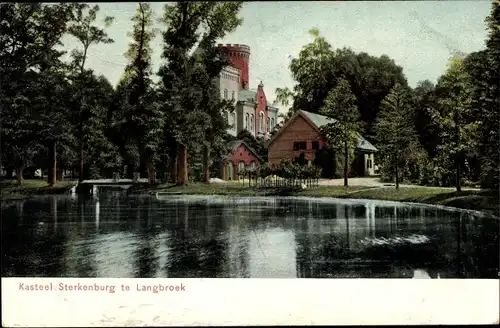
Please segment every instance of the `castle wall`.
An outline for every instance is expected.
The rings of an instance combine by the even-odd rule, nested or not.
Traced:
[[[224,45],[219,43],[218,47],[224,49],[228,57],[231,66],[240,70],[240,76],[239,87],[243,89],[249,89],[249,67],[250,51],[250,47],[246,45],[242,44],[228,44]]]
[[[216,82],[218,86],[221,99],[233,99],[235,104],[238,100],[238,95],[240,74],[240,70],[229,66],[223,69],[219,77]],[[236,111],[232,113],[228,113],[228,122],[231,126],[227,131],[230,135],[236,136],[238,129],[238,124],[237,115]]]

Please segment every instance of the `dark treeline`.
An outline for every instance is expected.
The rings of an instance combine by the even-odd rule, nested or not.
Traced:
[[[387,56],[375,57],[346,48],[334,50],[317,29],[309,31],[315,40],[303,47],[298,57],[291,61],[290,68],[293,77],[297,83],[293,90],[286,88],[277,88],[277,101],[289,109],[282,116],[285,121],[298,109],[323,114],[337,119],[337,123],[327,125],[324,132],[330,148],[341,157],[340,163],[345,163],[353,156],[354,140],[352,136],[359,131],[380,150],[376,155],[376,161],[380,166],[383,179],[396,181],[396,187],[403,180],[424,185],[443,186],[455,186],[459,192],[462,185],[481,184],[482,188],[499,188],[500,151],[500,90],[500,6],[498,1],[494,1],[490,15],[485,20],[487,32],[486,49],[466,55],[459,53],[453,55],[446,70],[435,85],[429,81],[422,81],[414,88],[409,87],[401,67]],[[348,170],[344,167],[344,175],[347,181]]]
[[[227,122],[223,113],[234,110],[232,103],[221,100],[214,80],[228,61],[214,44],[242,24],[242,19],[238,17],[242,2],[181,2],[165,5],[161,28],[153,28],[155,18],[149,4],[140,3],[127,31],[131,41],[125,56],[128,61],[121,80],[115,88],[106,78],[86,67],[88,53],[95,45],[114,43],[107,33],[114,17],[99,17],[99,6],[75,3],[50,4],[32,3],[0,3],[1,165],[7,172],[15,172],[19,182],[39,168],[47,170],[49,183],[55,184],[65,169],[74,172],[80,179],[104,177],[147,177],[152,185],[157,177],[168,177],[170,182],[182,185],[193,179],[209,181],[211,160],[225,152]],[[277,89],[277,101],[291,109],[283,115],[286,120],[297,108],[338,118],[337,122],[326,126],[324,132],[332,151],[340,155],[338,162],[346,179],[349,173],[346,164],[352,158],[356,132],[360,132],[379,149],[376,159],[384,179],[439,186],[457,186],[480,183],[484,188],[499,188],[500,32],[500,8],[497,0],[486,20],[488,36],[484,50],[466,55],[453,55],[447,69],[436,83],[422,81],[414,88],[409,87],[402,68],[387,56],[375,57],[346,48],[334,50],[318,30],[310,30],[314,40],[303,47],[298,57],[290,63],[291,74],[297,83],[293,90]],[[153,38],[158,32],[162,37],[162,62],[158,71],[154,73],[151,63]],[[69,36],[79,41],[79,47],[71,51],[69,60],[63,60],[63,38]],[[266,152],[262,142],[242,133],[240,137],[246,140],[264,157]]]
[[[154,28],[156,19],[149,4],[139,3],[128,32],[131,41],[125,56],[129,62],[116,88],[103,76],[86,67],[88,53],[96,44],[109,44],[115,42],[107,35],[107,30],[113,23],[113,17],[103,17],[104,24],[100,21],[99,6],[76,3],[44,4],[40,3],[0,3],[1,133],[1,165],[8,172],[15,172],[20,185],[25,174],[32,175],[36,169],[41,168],[48,172],[48,183],[55,184],[64,170],[70,170],[81,179],[107,177],[148,177],[150,184],[156,183],[156,176],[168,177],[171,182],[183,185],[193,176],[209,179],[209,159],[224,151],[227,123],[222,112],[234,110],[232,103],[220,99],[214,82],[228,60],[214,44],[241,24],[243,20],[237,16],[242,2],[181,2],[164,6],[161,29]],[[158,72],[153,72],[151,63],[153,39],[156,33],[161,33],[163,42],[162,63]],[[63,60],[64,55],[62,39],[69,36],[79,41],[79,48],[71,51],[69,60]]]

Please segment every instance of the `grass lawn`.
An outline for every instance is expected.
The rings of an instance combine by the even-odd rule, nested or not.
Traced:
[[[22,185],[18,185],[18,181],[14,179],[12,180],[2,180],[0,183],[1,198],[4,200],[9,199],[22,199],[31,196],[35,195],[48,194],[61,194],[68,190],[76,184],[76,181],[58,181],[55,186],[50,186],[46,180],[30,179],[24,180]]]
[[[234,183],[214,183],[210,184],[194,183],[184,187],[168,185],[160,185],[152,189],[145,189],[153,192],[178,193],[189,195],[223,195],[246,196],[298,196],[321,197],[337,197],[344,196],[352,192],[366,189],[369,187],[361,187],[359,186],[346,188],[342,187],[318,187],[302,190],[294,188],[273,188],[251,187],[238,182]]]
[[[214,183],[210,184],[194,183],[184,187],[169,185],[160,185],[153,187],[132,187],[132,193],[149,192],[154,192],[191,195],[220,195],[243,196],[291,196],[324,197],[383,200],[432,204],[481,211],[494,216],[500,217],[500,201],[498,191],[478,190],[468,190],[457,193],[449,189],[421,187],[402,187],[398,190],[393,187],[378,187],[356,186],[345,187],[341,186],[322,186],[309,188],[304,190],[296,188],[271,188],[253,187],[237,182],[231,183]],[[59,181],[55,186],[51,186],[44,180],[25,180],[23,184],[19,187],[16,180],[4,180],[0,182],[2,200],[9,200],[21,199],[35,195],[48,194],[61,194],[67,191],[76,184],[76,181]]]
[[[443,188],[413,187],[400,187],[398,190],[393,187],[377,187],[355,186],[346,187],[340,186],[323,186],[315,187],[303,190],[299,189],[285,189],[263,188],[248,187],[240,183],[233,183],[219,184],[215,183],[209,184],[194,183],[184,187],[168,185],[160,185],[156,187],[144,189],[154,192],[190,195],[222,195],[245,196],[291,196],[324,197],[383,200],[394,201],[419,203],[439,205],[481,211],[491,215],[500,216],[500,203],[498,191],[478,190],[468,190],[457,193],[448,189]]]

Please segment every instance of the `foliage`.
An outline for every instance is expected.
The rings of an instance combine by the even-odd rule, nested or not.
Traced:
[[[84,177],[84,163],[85,153],[88,155],[94,151],[93,146],[93,140],[96,135],[102,137],[104,133],[103,111],[108,111],[95,103],[95,99],[91,93],[89,96],[87,86],[93,82],[93,76],[91,72],[85,70],[85,65],[90,47],[101,43],[108,44],[115,42],[107,34],[105,30],[112,24],[113,17],[107,16],[104,19],[105,28],[100,28],[96,23],[97,15],[100,10],[99,5],[90,6],[86,4],[74,4],[74,19],[68,28],[68,33],[79,41],[83,49],[74,49],[71,54],[72,58],[71,64],[74,76],[73,81],[76,93],[77,110],[74,114],[74,126],[80,150],[80,169],[79,176],[80,182]]]
[[[497,0],[492,3],[492,9],[490,14],[486,20],[488,31],[488,37],[486,41],[486,51],[487,63],[482,76],[485,82],[481,84],[481,90],[479,93],[482,107],[481,118],[483,123],[481,131],[480,144],[480,154],[482,162],[481,178],[483,187],[494,188],[498,190],[500,182],[500,82],[500,4]]]
[[[472,82],[470,77],[465,69],[462,58],[454,57],[450,62],[446,73],[439,79],[436,92],[438,96],[438,110],[434,110],[432,114],[434,122],[439,126],[441,140],[441,144],[438,146],[439,156],[453,159],[457,177],[456,186],[458,192],[461,186],[460,180],[461,176],[460,170],[463,165],[464,156],[473,152],[477,148],[478,134],[481,125],[481,121],[474,118],[472,114]]]
[[[42,153],[44,147],[53,145],[62,139],[67,138],[67,97],[64,96],[66,80],[63,64],[59,58],[65,53],[57,49],[72,17],[72,4],[43,5],[39,3],[21,4],[0,4],[1,23],[0,52],[1,65],[0,71],[2,90],[1,98],[3,127],[2,132],[2,151],[9,159],[5,166],[16,168],[19,184],[23,179],[23,169],[34,163],[33,157]]]
[[[321,128],[324,136],[330,148],[335,151],[343,155],[344,159],[344,178],[345,184],[347,187],[348,169],[349,158],[353,158],[354,154],[354,150],[357,144],[359,125],[358,119],[359,115],[355,96],[353,95],[348,81],[342,78],[334,89],[328,93],[323,106],[320,110],[320,114],[334,118],[334,122],[326,124]]]
[[[106,32],[114,18],[103,15],[103,26],[98,5],[74,3],[45,4],[33,3],[0,3],[0,99],[2,122],[0,139],[2,166],[8,170],[16,170],[19,183],[23,183],[23,171],[29,173],[41,167],[49,172],[51,185],[63,169],[82,168],[83,158],[85,166],[80,175],[109,177],[127,168],[129,177],[135,171],[147,174],[153,184],[156,175],[173,177],[183,185],[189,180],[206,179],[210,159],[225,154],[227,120],[224,114],[234,110],[234,103],[220,99],[215,80],[228,60],[213,44],[241,25],[242,19],[238,15],[242,2],[181,2],[165,6],[162,36],[164,43],[159,83],[154,83],[151,67],[154,14],[148,4],[140,3],[130,25],[131,42],[125,56],[128,62],[121,81],[114,89],[105,77],[85,68],[89,53],[94,45],[114,42]],[[378,158],[383,178],[394,179],[396,165],[389,160],[398,159],[399,179],[427,185],[444,186],[481,183],[482,187],[498,189],[500,164],[500,88],[500,10],[497,0],[485,22],[488,32],[485,49],[454,59],[436,85],[424,80],[410,91],[402,69],[386,55],[376,57],[347,48],[334,49],[316,28],[311,30],[312,41],[302,48],[297,58],[291,61],[290,70],[296,83],[294,89],[276,88],[276,103],[284,107],[280,115],[282,125],[299,109],[325,114],[337,120],[325,129],[329,146],[318,151],[312,168],[289,161],[275,167],[264,165],[249,174],[262,181],[278,175],[276,182],[292,185],[300,180],[323,175],[333,178],[343,166],[341,141],[348,140],[351,155],[357,131],[380,149]],[[243,132],[237,137],[245,140],[265,160],[267,156],[264,140]],[[69,35],[79,41],[79,49],[73,49],[69,63],[63,60],[62,40]]]
[[[395,84],[399,83],[406,86],[407,82],[401,67],[396,65],[393,60],[385,55],[377,58],[364,53],[356,53],[348,48],[333,50],[325,38],[320,35],[318,30],[313,29],[309,32],[313,37],[313,41],[303,47],[299,54],[298,58],[292,60],[290,66],[292,76],[297,83],[294,89],[293,109],[300,109],[316,113],[322,108],[329,92],[344,78],[348,80],[352,91],[355,96],[365,131],[364,136],[371,142],[375,141],[372,127],[378,114],[380,103]]]
[[[381,104],[381,110],[376,125],[377,136],[379,147],[379,156],[380,160],[386,168],[394,167],[396,175],[396,188],[399,188],[399,178],[398,173],[399,168],[404,168],[407,161],[411,158],[412,154],[419,151],[419,143],[415,131],[410,98],[407,89],[401,85],[397,84]]]
[[[166,117],[165,129],[170,135],[168,139],[175,140],[176,147],[180,150],[173,155],[178,159],[179,167],[177,179],[178,184],[186,184],[188,180],[188,148],[193,145],[222,139],[224,128],[220,129],[220,125],[225,126],[227,122],[223,122],[218,100],[213,99],[213,82],[225,65],[225,60],[219,50],[213,47],[214,41],[233,31],[243,20],[237,16],[242,2],[180,2],[172,5],[165,4],[164,21],[168,28],[163,32],[164,47],[162,56],[166,61],[161,67],[159,73],[162,80],[161,92],[162,96],[162,111]],[[197,44],[200,49],[200,53],[192,56],[191,54]]]
[[[151,46],[155,33],[153,26],[153,12],[149,4],[139,3],[135,14],[132,18],[133,29],[130,34],[132,40],[125,55],[130,61],[125,70],[126,79],[122,80],[121,87],[123,94],[120,111],[116,113],[120,120],[118,127],[120,131],[125,132],[122,136],[121,144],[123,155],[131,169],[127,172],[129,176],[135,172],[147,167],[149,183],[156,184],[154,164],[157,159],[157,154],[164,123],[163,114],[160,110],[158,96],[151,78],[152,71],[151,66],[151,59],[152,51]]]
[[[285,87],[286,88],[276,88],[275,90],[276,98],[273,105],[281,105],[286,107],[286,111],[279,113],[277,117],[281,120],[276,123],[272,131],[271,132],[271,136],[275,134],[293,115],[295,113],[295,109],[290,106],[294,98],[294,94],[289,88]]]

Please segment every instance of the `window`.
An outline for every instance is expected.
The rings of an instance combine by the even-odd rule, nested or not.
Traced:
[[[317,141],[313,141],[312,144],[312,149],[314,150],[318,150],[319,148],[319,142]]]
[[[294,142],[293,146],[293,150],[296,151],[301,150],[305,150],[306,148],[306,143],[305,141],[302,141],[298,142]]]
[[[231,98],[234,102],[235,98],[235,91],[232,91],[232,96]]]
[[[254,118],[254,114],[251,114],[250,117],[250,128],[252,133],[254,133],[255,125]]]
[[[230,124],[231,124],[233,129],[237,129],[236,128],[235,113],[233,113],[235,112],[231,113],[231,119]]]
[[[271,129],[273,129],[275,124],[274,122],[274,118],[271,118]]]
[[[259,119],[260,130],[261,133],[264,133],[264,113],[262,112],[260,112],[259,117],[260,115]]]
[[[372,161],[373,160],[369,159],[367,161],[367,166],[368,168],[372,168]]]
[[[266,130],[267,134],[269,132],[270,124],[270,119],[268,116],[267,121]]]
[[[250,165],[251,169],[254,170],[256,169],[256,164],[253,160]]]
[[[240,161],[238,165],[238,172],[240,172],[245,169],[245,163],[242,161]]]
[[[229,115],[227,111],[224,112],[224,117],[227,124],[229,124]]]
[[[249,127],[249,115],[247,112],[245,115],[245,129],[247,129],[248,131]]]
[[[227,99],[228,97],[228,90],[226,89],[224,89],[224,99]]]

